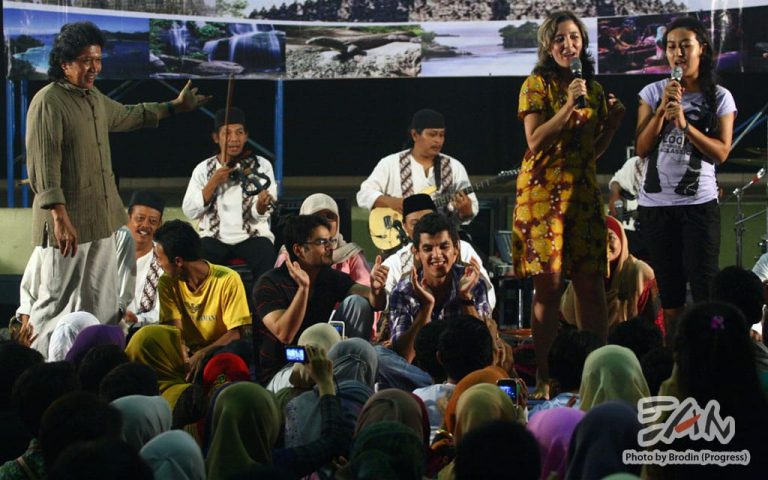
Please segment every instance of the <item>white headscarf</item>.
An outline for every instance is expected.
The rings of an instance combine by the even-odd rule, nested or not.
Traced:
[[[333,252],[333,264],[339,263],[358,253],[362,248],[353,242],[347,243],[344,239],[340,229],[340,217],[337,204],[333,198],[323,193],[316,193],[307,197],[302,204],[299,211],[299,215],[308,215],[315,214],[323,210],[328,210],[334,213],[337,218],[337,232],[334,237],[337,241],[337,245]]]
[[[129,395],[115,400],[110,404],[121,412],[123,421],[122,432],[123,439],[137,450],[141,449],[145,444],[161,433],[170,430],[172,421],[172,414],[170,406],[167,400],[160,396]]]
[[[140,455],[153,471],[155,480],[206,480],[206,474],[205,465],[201,450],[191,435],[181,430],[170,430],[159,435],[144,446],[140,451]]]
[[[65,360],[66,355],[71,348],[78,334],[87,327],[91,326],[100,325],[101,322],[91,313],[82,311],[68,313],[61,318],[53,331],[50,339],[47,360],[50,362]]]

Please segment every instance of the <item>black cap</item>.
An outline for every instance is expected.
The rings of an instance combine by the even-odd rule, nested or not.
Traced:
[[[218,132],[221,127],[225,125],[225,121],[229,124],[240,124],[244,126],[246,125],[244,112],[240,108],[234,107],[227,109],[221,109],[216,112],[214,124],[214,131]]]
[[[414,129],[419,132],[427,128],[441,129],[445,129],[445,123],[444,116],[439,112],[429,109],[423,109],[418,111],[413,115],[410,127],[410,129]]]
[[[162,215],[165,204],[164,200],[154,193],[149,191],[135,191],[131,196],[128,207],[130,208],[137,205],[144,206],[158,210]]]
[[[403,199],[403,218],[406,218],[409,214],[417,211],[428,210],[437,211],[436,205],[430,196],[426,194],[415,194]]]

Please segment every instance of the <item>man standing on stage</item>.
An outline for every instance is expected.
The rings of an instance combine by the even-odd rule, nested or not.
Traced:
[[[264,272],[273,268],[276,260],[273,234],[271,230],[269,205],[277,196],[277,188],[272,167],[269,161],[246,150],[248,135],[244,112],[238,108],[221,109],[216,113],[212,137],[219,149],[219,154],[202,161],[194,169],[183,201],[182,208],[186,216],[199,221],[199,232],[202,239],[202,253],[204,258],[214,264],[225,265],[235,256],[244,259],[253,273],[254,284]],[[244,178],[258,180],[260,185],[244,182]],[[270,184],[256,194],[266,183]]]
[[[469,223],[478,213],[478,201],[474,193],[467,195],[458,190],[471,186],[465,167],[457,160],[441,153],[445,138],[445,121],[443,115],[433,110],[424,109],[414,113],[409,130],[409,135],[413,145],[410,149],[390,155],[381,159],[371,174],[362,184],[357,196],[357,205],[371,210],[378,207],[387,207],[403,213],[403,198],[416,193],[422,193],[431,187],[439,193],[455,193],[451,207],[462,223]]]
[[[93,84],[102,67],[102,50],[106,43],[104,34],[90,21],[64,24],[54,43],[49,62],[49,76],[52,82],[40,90],[31,101],[27,117],[26,149],[30,184],[34,193],[32,241],[43,248],[41,263],[41,294],[31,309],[29,320],[22,328],[28,330],[31,326],[37,337],[32,347],[47,353],[48,339],[59,318],[66,313],[79,310],[88,311],[105,323],[116,323],[119,319],[115,244],[112,233],[127,222],[126,213],[118,193],[112,169],[108,133],[157,126],[158,121],[176,113],[192,111],[210,99],[199,94],[189,81],[177,98],[169,102],[123,105],[102,94]]]

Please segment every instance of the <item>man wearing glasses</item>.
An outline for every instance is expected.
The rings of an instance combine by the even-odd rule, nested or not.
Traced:
[[[191,111],[208,101],[209,97],[201,95],[188,82],[176,99],[163,103],[144,103],[136,105],[122,105],[103,94],[93,85],[102,68],[102,51],[106,42],[104,34],[90,21],[65,24],[57,36],[50,54],[48,75],[52,81],[38,92],[31,101],[27,117],[26,151],[31,190],[35,193],[32,222],[32,243],[42,247],[41,270],[45,294],[32,305],[28,322],[23,325],[23,330],[33,329],[36,339],[32,346],[47,354],[49,337],[59,319],[66,313],[81,310],[93,313],[102,323],[116,323],[120,318],[118,294],[114,232],[127,222],[127,216],[116,186],[112,167],[109,133],[157,126],[159,121],[178,113]]]
[[[371,272],[371,287],[355,283],[348,274],[332,269],[332,255],[336,240],[331,235],[329,221],[318,215],[299,215],[287,220],[283,239],[290,258],[283,265],[264,274],[259,280],[254,290],[254,306],[258,318],[254,318],[254,340],[259,359],[257,369],[259,380],[266,384],[278,369],[285,364],[283,349],[285,345],[295,344],[303,331],[310,326],[331,320],[345,321],[346,335],[370,340],[373,323],[373,310],[382,310],[386,303],[385,285],[388,270],[378,257]]]

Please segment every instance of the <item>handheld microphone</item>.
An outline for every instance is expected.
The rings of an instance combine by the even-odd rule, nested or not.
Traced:
[[[573,75],[577,78],[582,79],[582,63],[579,58],[573,58],[570,64],[570,69]],[[582,95],[576,98],[576,104],[577,108],[581,109],[586,108],[586,102],[585,97]]]
[[[408,236],[407,232],[405,231],[401,221],[396,219],[391,226],[396,229],[398,233],[399,238],[402,244],[402,245],[406,245],[410,242],[410,238]]]
[[[670,79],[679,82],[681,81],[683,76],[683,72],[682,68],[678,65],[677,65],[672,69],[670,77]]]

